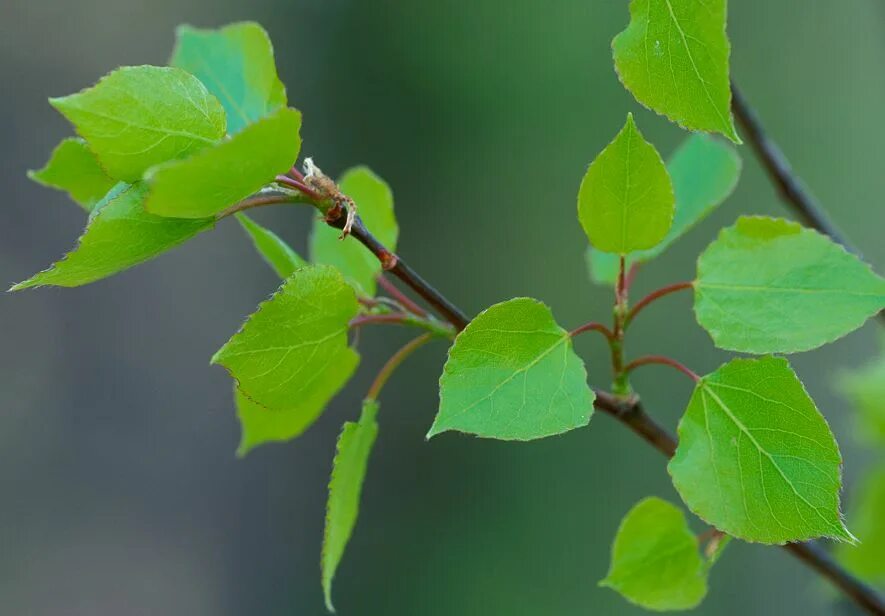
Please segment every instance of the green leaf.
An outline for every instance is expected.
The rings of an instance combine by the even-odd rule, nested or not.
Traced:
[[[858,428],[858,433],[861,440],[874,444],[885,445],[885,352],[882,352],[878,358],[858,370],[840,375],[839,382],[840,389],[850,400],[858,412],[859,417]]]
[[[823,235],[786,220],[760,217],[741,217],[734,226],[723,230],[699,258],[694,297],[694,308],[697,321],[711,336],[716,346],[729,350],[751,353],[789,353],[809,350],[835,340],[858,328],[885,305],[885,281],[865,264]]]
[[[658,245],[650,249],[630,253],[625,260],[628,268],[634,263],[649,261],[661,254],[673,243],[690,230],[730,196],[737,184],[741,169],[741,160],[734,148],[723,142],[703,134],[694,134],[685,139],[668,161],[667,168],[673,184],[675,199],[675,214],[669,232]],[[591,277],[596,283],[615,285],[619,268],[619,256],[588,248],[587,261]]]
[[[212,364],[220,364],[227,368],[245,395],[256,403],[269,409],[287,410],[298,401],[309,398],[334,395],[340,386],[330,387],[330,380],[323,376],[326,371],[352,370],[358,354],[347,344],[348,323],[358,313],[358,304],[354,292],[335,269],[327,266],[310,266],[298,270],[284,282],[275,295],[260,305],[241,328],[212,358]]]
[[[707,591],[707,564],[701,557],[697,538],[691,531],[681,510],[663,499],[650,497],[641,501],[630,510],[622,521],[613,544],[610,568],[606,578],[599,585],[611,588],[633,603],[649,610],[667,611],[692,609],[701,603]]]
[[[264,258],[267,263],[271,266],[281,279],[286,279],[297,270],[307,265],[307,262],[277,235],[272,231],[258,224],[241,212],[235,215],[246,232],[250,236],[256,249]]]
[[[859,485],[856,495],[858,500],[850,507],[848,517],[856,531],[860,541],[857,545],[842,544],[837,546],[836,557],[849,571],[869,582],[876,584],[885,584],[885,526],[882,522],[885,518],[885,469],[879,469]]]
[[[260,25],[252,22],[232,24],[217,30],[205,30],[183,25],[177,29],[177,43],[170,64],[185,70],[199,78],[209,91],[218,98],[226,111],[228,132],[233,135],[254,122],[287,105],[285,89],[277,75],[270,38]]]
[[[297,110],[284,108],[248,126],[231,138],[209,147],[186,159],[170,161],[148,170],[146,177],[151,188],[146,205],[147,210],[158,215],[191,218],[212,216],[271,183],[277,175],[287,172],[295,162],[302,144],[300,138],[301,114]]]
[[[312,261],[336,266],[360,292],[370,297],[375,295],[377,275],[381,272],[381,263],[368,249],[357,240],[349,236],[339,241],[340,232],[317,218],[314,223],[309,249]],[[389,186],[369,169],[365,167],[355,167],[345,172],[339,182],[340,190],[356,202],[358,212],[367,227],[379,241],[391,251],[395,251],[399,231],[393,208],[393,197]]]
[[[569,334],[556,323],[549,308],[539,301],[529,298],[516,298],[490,307],[479,315],[459,334],[450,350],[440,381],[440,409],[428,434],[428,438],[445,431],[454,430],[502,440],[529,440],[558,434],[587,425],[593,410],[594,392],[587,386],[587,374],[582,360],[575,354]]]
[[[235,387],[235,397],[237,413],[241,426],[241,438],[237,451],[238,457],[243,457],[251,450],[263,444],[273,442],[286,442],[302,434],[318,419],[330,401],[344,386],[352,376],[359,362],[359,356],[355,353],[344,353],[337,361],[334,369],[323,371],[317,375],[315,383],[301,396],[292,400],[289,407],[282,410],[266,408],[254,402]]]
[[[358,422],[346,422],[338,441],[329,487],[321,561],[323,589],[326,607],[330,612],[334,612],[331,597],[332,583],[336,571],[357,520],[360,497],[365,476],[368,459],[378,431],[376,417],[379,406],[375,400],[366,400],[363,404],[361,416]]]
[[[100,166],[95,156],[82,139],[66,138],[55,148],[48,162],[42,169],[28,172],[29,178],[45,186],[58,189],[67,192],[71,198],[88,212],[117,182],[109,177]]]
[[[705,0],[702,4],[695,0],[633,0],[630,4],[630,24],[613,41],[615,67],[621,81],[639,102],[687,129],[721,133],[736,143],[740,143],[731,114],[731,93],[729,79],[729,63],[730,45],[726,34],[727,0]]]
[[[178,68],[139,66],[119,68],[101,79],[98,84],[79,93],[60,98],[50,99],[50,103],[68,119],[87,142],[102,166],[112,178],[128,182],[139,180],[148,168],[171,159],[183,158],[213,144],[225,134],[225,115],[219,101],[211,95],[197,78]]]
[[[784,358],[764,357],[757,359],[734,359],[699,381],[679,425],[679,446],[668,467],[677,491],[692,511],[717,529],[746,541],[774,544],[806,540],[823,536],[853,542],[854,538],[842,523],[839,510],[839,492],[841,485],[841,458],[837,444],[826,422]]]
[[[48,285],[66,287],[76,287],[107,277],[150,259],[189,239],[214,225],[214,219],[179,219],[158,217],[144,211],[142,205],[148,189],[142,182],[133,185],[119,184],[93,209],[86,230],[80,238],[78,246],[50,268],[12,287],[12,291]]]
[[[665,166],[655,148],[643,138],[629,113],[625,126],[616,137],[594,160],[583,179],[578,196],[578,213],[579,219],[591,243],[597,250],[620,254],[653,247],[665,237],[672,223],[674,212],[674,199],[673,188]]]

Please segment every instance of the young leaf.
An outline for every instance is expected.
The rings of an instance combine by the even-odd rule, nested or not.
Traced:
[[[109,177],[100,166],[96,158],[82,139],[66,138],[55,148],[48,162],[42,169],[28,172],[29,178],[45,186],[66,191],[72,199],[88,212],[117,182]]]
[[[171,159],[182,158],[218,141],[225,133],[225,115],[219,101],[211,95],[197,78],[178,68],[140,66],[120,68],[105,76],[93,87],[65,97],[50,99],[50,103],[68,119],[87,142],[102,166],[112,178],[128,182],[138,181],[148,168]]]
[[[578,213],[579,219],[591,243],[597,250],[620,254],[653,247],[665,237],[672,223],[674,211],[674,199],[673,188],[665,166],[655,148],[644,139],[629,113],[625,126],[616,137],[594,160],[583,179],[578,196]]]
[[[277,75],[270,38],[260,25],[252,22],[232,24],[217,30],[204,30],[181,25],[177,31],[177,42],[170,64],[185,70],[199,78],[210,92],[218,98],[226,111],[228,133],[235,134],[250,124],[287,105],[285,89]]]
[[[241,437],[237,452],[238,457],[244,457],[248,452],[262,444],[273,442],[286,442],[302,434],[318,419],[332,398],[340,391],[353,375],[359,361],[359,356],[355,353],[346,353],[341,356],[335,365],[335,369],[327,370],[317,375],[316,383],[304,395],[292,400],[290,407],[283,410],[266,408],[252,401],[235,387],[235,398],[237,413],[241,426]]]
[[[326,607],[330,612],[334,612],[331,597],[332,583],[336,571],[357,520],[360,497],[365,476],[368,459],[378,431],[376,419],[379,406],[375,400],[366,400],[363,404],[361,416],[358,422],[346,422],[338,441],[329,487],[321,561],[323,589]]]
[[[640,103],[661,114],[687,129],[721,133],[736,143],[741,143],[734,126],[730,108],[731,94],[729,79],[729,63],[730,45],[726,34],[727,0],[632,0],[630,4],[630,24],[613,41],[615,67],[621,81]]]
[[[660,498],[649,497],[636,504],[623,519],[613,543],[610,568],[606,577],[599,585],[611,588],[633,603],[649,610],[666,611],[691,609],[700,604],[707,591],[707,565],[700,554],[698,539],[689,528],[683,512],[677,507]]]
[[[120,184],[111,190],[106,197],[93,208],[86,230],[80,238],[78,246],[48,269],[23,282],[17,284],[10,290],[16,290],[49,285],[68,287],[80,286],[112,275],[148,260],[185,241],[214,225],[214,219],[179,219],[158,217],[143,211],[143,202],[148,189],[142,182],[132,185]]]
[[[210,360],[227,368],[245,395],[256,403],[269,409],[285,411],[300,400],[324,396],[331,398],[341,385],[324,378],[324,372],[342,370],[356,361],[357,353],[347,345],[348,322],[357,314],[358,305],[354,292],[334,268],[327,266],[309,266],[298,270],[284,282],[275,295],[261,304],[240,329]]]
[[[679,425],[679,446],[668,467],[676,489],[692,511],[717,529],[746,541],[774,544],[806,540],[823,536],[851,542],[856,541],[843,524],[839,510],[839,492],[841,485],[841,458],[837,444],[826,422],[784,358],[734,359],[699,381]]]
[[[490,307],[479,315],[459,334],[450,350],[440,381],[440,408],[427,437],[451,430],[505,440],[529,440],[558,434],[587,425],[593,410],[594,392],[587,386],[587,374],[582,360],[575,354],[569,334],[556,323],[548,307],[535,299],[517,298]]]
[[[302,115],[295,109],[283,108],[264,118],[258,120],[229,139],[207,148],[186,159],[170,161],[148,170],[145,176],[151,188],[146,204],[146,210],[159,215],[186,218],[195,218],[211,216],[257,191],[274,180],[277,175],[287,172],[294,164],[300,150],[301,140],[299,134]]]
[[[880,469],[861,483],[857,492],[858,501],[850,508],[848,517],[860,538],[860,543],[854,545],[842,544],[837,547],[836,555],[838,560],[852,572],[870,583],[880,584],[885,583],[885,526],[882,522],[885,518],[885,469]]]
[[[729,350],[751,353],[789,353],[809,350],[835,340],[858,328],[885,306],[885,281],[865,264],[823,235],[786,220],[760,217],[741,217],[734,226],[723,230],[699,258],[694,297],[694,308],[697,321],[711,336],[716,346]]]
[[[340,232],[319,219],[315,219],[310,240],[310,253],[312,261],[336,266],[360,292],[368,296],[374,296],[376,288],[376,277],[381,271],[381,263],[364,245],[351,237],[339,240]],[[366,167],[355,167],[345,172],[339,182],[341,191],[352,198],[357,206],[359,214],[372,233],[391,251],[395,251],[398,235],[398,227],[393,208],[393,197],[389,186],[379,177]]]
[[[840,389],[850,400],[858,412],[859,418],[859,436],[862,440],[875,444],[885,445],[885,351],[879,357],[867,365],[855,371],[841,375],[839,381]]]
[[[267,263],[271,266],[281,279],[286,279],[297,270],[307,265],[307,262],[277,235],[272,231],[258,224],[241,212],[235,216],[252,240],[256,249],[264,258]]]
[[[734,148],[723,142],[703,134],[693,134],[685,139],[668,161],[667,168],[672,181],[675,197],[675,212],[672,226],[662,241],[654,248],[629,253],[626,259],[627,268],[634,263],[649,261],[662,253],[673,243],[690,230],[730,196],[737,184],[741,169],[741,160]],[[588,248],[587,261],[592,280],[597,283],[615,285],[619,270],[619,256]]]

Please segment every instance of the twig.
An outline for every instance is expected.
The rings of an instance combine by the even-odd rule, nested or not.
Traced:
[[[371,314],[358,316],[351,320],[349,324],[350,328],[356,330],[367,325],[380,324],[393,324],[413,326],[425,329],[430,333],[436,336],[448,338],[454,338],[455,332],[449,325],[435,320],[436,319],[423,318],[407,313],[385,313],[381,314]]]
[[[672,293],[693,288],[693,282],[682,282],[669,285],[652,292],[635,304],[629,312],[624,323],[625,328],[629,325],[636,316],[639,313],[646,307],[653,302]]]
[[[624,372],[629,373],[640,366],[652,364],[657,364],[669,366],[678,370],[690,378],[697,383],[701,377],[681,363],[674,359],[665,356],[657,355],[647,355],[632,361],[624,367]]]
[[[589,322],[571,331],[568,335],[572,338],[589,331],[596,331],[603,334],[610,342],[615,339],[615,335],[609,328],[602,324],[597,322]]]
[[[366,400],[377,400],[383,387],[398,367],[416,350],[434,338],[433,333],[426,333],[410,341],[393,354],[381,369],[369,389],[366,395]]]
[[[383,273],[377,277],[378,284],[395,300],[401,304],[407,310],[419,316],[426,317],[427,312],[398,289],[395,285],[385,278]]]

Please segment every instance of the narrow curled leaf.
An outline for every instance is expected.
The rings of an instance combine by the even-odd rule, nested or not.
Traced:
[[[665,237],[672,223],[674,212],[674,199],[673,188],[665,166],[655,148],[643,138],[630,114],[625,125],[616,137],[594,160],[583,179],[578,196],[578,217],[591,243],[599,251],[624,254],[637,250],[652,248]]]
[[[741,217],[734,226],[723,230],[699,257],[693,307],[698,323],[710,334],[716,346],[729,350],[751,353],[789,353],[809,350],[835,340],[858,328],[885,306],[885,281],[860,260],[823,235],[786,220],[761,217]]]
[[[679,425],[679,446],[668,467],[676,489],[692,511],[717,529],[746,541],[775,544],[827,537],[850,542],[856,541],[842,522],[839,509],[839,493],[841,486],[841,455],[829,426],[784,358],[734,359],[699,381]]]
[[[615,37],[612,45],[616,70],[623,84],[639,102],[687,129],[721,133],[736,143],[741,143],[734,127],[730,106],[729,60],[730,46],[726,33],[727,0],[632,0],[630,4],[630,22],[627,28]]]
[[[490,307],[479,315],[459,334],[450,350],[440,381],[440,409],[428,434],[428,438],[445,431],[454,430],[502,440],[529,440],[558,434],[587,425],[593,410],[594,393],[587,384],[587,375],[583,362],[574,351],[569,334],[556,323],[548,307],[535,299],[517,298]]]
[[[243,22],[229,25],[216,30],[205,30],[181,25],[177,31],[177,42],[170,64],[185,70],[199,78],[209,91],[217,97],[225,109],[227,117],[227,130],[229,134],[236,134],[248,125],[287,105],[285,88],[278,78],[270,38],[261,26],[252,22]]]
[[[860,439],[866,442],[885,446],[885,348],[875,360],[857,370],[841,375],[839,382],[840,389],[849,399],[857,411],[859,420],[857,431]]]
[[[39,170],[28,172],[28,177],[42,185],[67,192],[72,199],[89,212],[95,204],[102,199],[117,182],[108,176],[99,164],[95,156],[89,149],[84,140],[76,138],[69,138],[62,141],[54,150],[49,160],[44,167]]]
[[[206,148],[186,159],[170,161],[148,170],[146,177],[150,186],[150,192],[146,204],[146,210],[159,215],[186,218],[195,218],[213,216],[272,182],[277,175],[287,172],[295,162],[301,146],[300,136],[301,114],[296,109],[283,108],[264,118],[258,120],[227,140]]]
[[[256,249],[273,269],[281,279],[286,279],[297,270],[305,266],[308,263],[274,232],[257,223],[240,211],[235,215],[245,231],[250,237]]]
[[[143,202],[148,189],[142,182],[133,185],[121,184],[111,190],[106,198],[96,205],[92,212],[86,229],[80,239],[77,247],[48,269],[12,287],[13,290],[50,285],[65,287],[74,287],[84,285],[117,273],[150,259],[182,243],[214,225],[214,219],[181,219],[157,217],[144,211]]]
[[[842,544],[837,547],[836,555],[838,560],[853,573],[868,582],[882,585],[885,581],[885,526],[882,522],[885,518],[885,468],[880,468],[868,477],[857,487],[856,498],[848,512],[848,518],[861,541],[856,545]]]
[[[242,393],[259,405],[269,409],[285,411],[301,400],[316,397],[330,399],[343,384],[324,378],[324,373],[350,367],[351,373],[358,354],[347,345],[348,323],[358,312],[358,304],[353,291],[338,272],[329,266],[309,266],[298,270],[285,281],[273,297],[262,303],[241,328],[212,358],[212,363],[224,365],[237,382]]]
[[[661,611],[686,610],[696,607],[706,595],[708,566],[700,554],[698,539],[689,528],[683,512],[677,507],[658,497],[649,497],[636,504],[622,520],[613,544],[609,572],[599,585],[611,588],[633,603],[646,609]]]
[[[218,100],[210,94],[199,80],[183,70],[168,67],[138,66],[120,68],[105,76],[94,86],[76,94],[50,100],[51,104],[67,118],[86,141],[106,172],[115,179],[130,182],[138,181],[148,168],[168,160],[183,158],[213,144],[225,134],[225,113]]]
[[[269,409],[254,402],[235,387],[235,399],[238,417],[241,427],[241,437],[237,452],[238,457],[242,457],[255,448],[266,443],[288,441],[304,433],[320,416],[330,401],[344,386],[351,378],[359,362],[359,356],[355,353],[344,353],[337,362],[334,370],[328,370],[317,375],[315,384],[302,395],[292,400],[289,407],[282,409]]]
[[[361,416],[358,422],[346,422],[338,441],[329,487],[321,561],[323,589],[326,607],[330,612],[334,612],[331,596],[333,578],[357,520],[360,497],[365,476],[368,459],[378,431],[376,419],[379,406],[375,400],[366,400],[363,404]]]
[[[336,266],[358,290],[368,296],[374,296],[376,288],[376,277],[381,271],[381,263],[363,244],[351,237],[339,240],[340,232],[326,224],[320,219],[316,218],[310,240],[310,253],[312,261]],[[341,191],[352,198],[357,206],[359,215],[376,238],[391,251],[395,251],[398,235],[398,227],[393,208],[393,195],[388,185],[368,168],[360,166],[346,171],[338,183]]]
[[[659,244],[650,249],[632,252],[626,256],[626,264],[628,268],[635,263],[647,262],[661,254],[672,244],[690,230],[730,196],[737,184],[741,169],[741,160],[734,148],[720,140],[701,134],[694,134],[686,138],[666,164],[673,185],[675,197],[675,214],[669,232]],[[619,268],[619,255],[594,250],[591,246],[587,251],[587,262],[592,280],[599,284],[615,285]]]

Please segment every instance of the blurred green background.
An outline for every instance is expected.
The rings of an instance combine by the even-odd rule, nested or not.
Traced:
[[[401,254],[471,314],[502,299],[527,294],[546,301],[566,328],[607,314],[611,292],[587,283],[582,255],[587,242],[576,220],[575,197],[585,167],[633,111],[643,132],[666,156],[686,134],[635,104],[613,72],[609,41],[629,20],[623,0],[506,1],[206,0],[3,0],[0,10],[0,67],[5,91],[0,100],[0,177],[5,195],[0,226],[0,279],[9,284],[40,270],[72,246],[84,222],[81,211],[63,196],[27,182],[25,170],[39,166],[69,129],[45,99],[79,90],[120,64],[166,63],[179,22],[208,27],[243,19],[256,19],[270,31],[291,103],[304,111],[303,151],[334,176],[352,164],[367,163],[393,186],[401,229]],[[32,291],[0,298],[0,487],[0,594],[3,613],[29,615],[310,615],[323,613],[318,566],[326,482],[339,425],[358,414],[359,399],[380,363],[408,334],[389,328],[363,332],[364,361],[356,379],[305,437],[287,445],[265,446],[238,462],[233,455],[238,436],[227,375],[207,360],[278,282],[232,220],[152,263],[81,289]],[[643,613],[595,583],[605,575],[610,543],[622,515],[646,494],[676,499],[660,456],[606,416],[595,416],[588,429],[528,444],[500,443],[451,434],[423,441],[437,405],[436,382],[445,354],[438,345],[422,351],[386,390],[359,523],[336,580],[336,604],[341,615],[565,615]],[[879,0],[742,0],[729,7],[733,74],[833,218],[881,272],[885,263],[881,111],[885,95],[885,5]],[[850,614],[811,573],[781,550],[735,544],[713,573],[710,594],[698,614]],[[795,357],[794,363],[843,445],[847,496],[863,472],[866,456],[852,441],[851,411],[831,386],[837,370],[861,363],[875,352],[875,325],[870,325],[826,349]],[[694,258],[719,229],[743,213],[788,214],[744,146],[745,171],[736,194],[706,222],[641,273],[637,293],[692,276]],[[688,296],[670,298],[638,320],[629,340],[630,353],[670,353],[698,371],[710,371],[726,359],[693,322]],[[654,416],[673,429],[687,398],[690,382],[650,367],[634,380]],[[311,213],[275,210],[257,216],[303,251]],[[595,385],[608,385],[608,366],[599,341],[589,337],[578,342]]]

